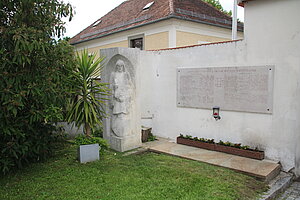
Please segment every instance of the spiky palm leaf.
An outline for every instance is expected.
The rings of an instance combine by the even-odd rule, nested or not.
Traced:
[[[77,97],[77,99],[71,102],[70,109],[67,118],[67,122],[74,122],[77,127],[84,125],[85,134],[90,135],[91,130],[97,125],[102,125],[102,120],[106,115],[104,108],[106,100],[109,100],[106,98],[109,94],[109,90],[106,83],[102,83],[95,80],[95,77],[100,75],[103,68],[103,62],[104,58],[96,58],[96,54],[89,55],[86,49],[81,54],[77,53],[76,59],[77,63],[76,69],[73,73],[74,80],[76,83],[74,86],[74,93]]]

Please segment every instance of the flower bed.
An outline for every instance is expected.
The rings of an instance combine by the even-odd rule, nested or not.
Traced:
[[[247,146],[241,146],[241,144],[234,144],[227,142],[225,143],[221,141],[219,143],[215,143],[214,140],[209,140],[201,138],[199,140],[197,137],[193,138],[190,136],[186,136],[180,135],[177,139],[177,143],[180,144],[196,147],[205,149],[210,150],[222,152],[231,154],[260,160],[264,159],[264,152],[256,149],[251,149]]]

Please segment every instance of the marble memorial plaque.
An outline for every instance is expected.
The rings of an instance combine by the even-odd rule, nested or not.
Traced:
[[[273,101],[273,90],[274,66],[247,66],[243,67],[221,67],[199,68],[177,68],[177,107],[204,108],[211,109],[215,106],[219,106],[221,110],[242,111],[246,112],[267,113],[272,113]]]

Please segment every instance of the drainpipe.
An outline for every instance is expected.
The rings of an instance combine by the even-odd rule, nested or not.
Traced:
[[[233,10],[232,23],[232,40],[237,40],[237,0],[234,0]]]

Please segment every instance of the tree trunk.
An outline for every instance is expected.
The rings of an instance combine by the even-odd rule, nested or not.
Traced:
[[[88,123],[86,123],[85,126],[85,135],[89,137],[91,136],[91,129]]]

